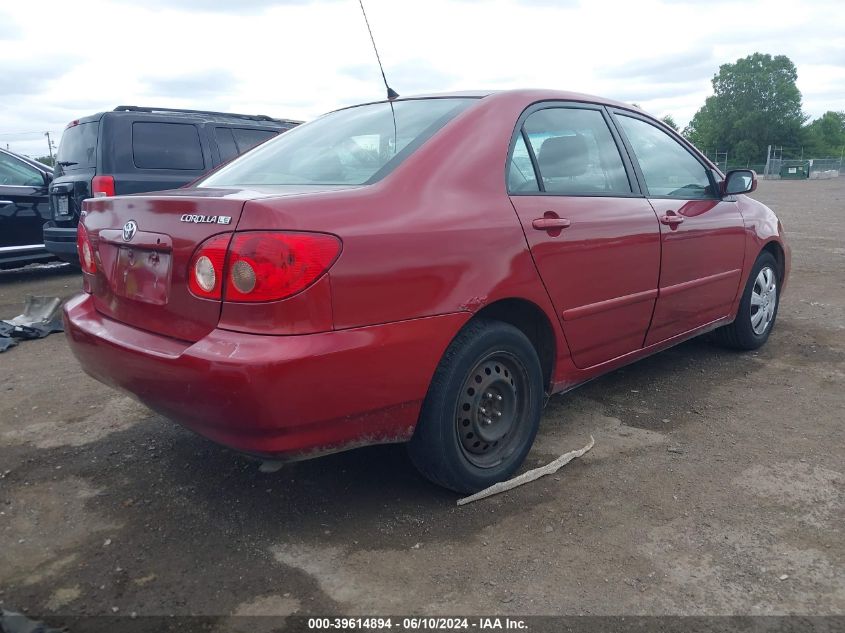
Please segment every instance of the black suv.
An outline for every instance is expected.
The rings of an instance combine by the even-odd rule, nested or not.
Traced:
[[[51,168],[30,158],[0,149],[0,268],[22,265],[29,262],[49,259],[53,256],[46,251],[42,242],[42,227],[49,218],[48,185],[52,178]]]
[[[246,115],[215,112],[129,106],[119,106],[113,111],[100,113],[71,122],[64,131],[57,154],[53,180],[49,188],[51,220],[44,225],[43,238],[47,249],[64,260],[77,264],[76,229],[82,202],[85,198],[147,192],[177,188],[189,183],[208,171],[272,137],[297,125],[299,121],[276,119],[262,115]]]

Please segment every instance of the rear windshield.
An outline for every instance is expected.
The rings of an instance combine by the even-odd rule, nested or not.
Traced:
[[[377,103],[340,110],[293,129],[235,160],[200,183],[200,187],[246,186],[252,185],[363,184],[375,181],[383,177],[450,120],[473,103],[473,99],[440,98],[402,101],[395,102],[395,128],[390,103]]]
[[[57,162],[65,172],[80,169],[96,168],[96,152],[99,121],[78,124],[67,128],[62,135],[56,158]]]

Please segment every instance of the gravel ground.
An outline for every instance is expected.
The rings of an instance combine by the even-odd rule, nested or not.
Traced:
[[[780,213],[793,248],[793,273],[769,345],[754,353],[736,354],[697,339],[611,374],[549,402],[528,467],[537,466],[596,437],[595,449],[553,476],[485,501],[457,508],[454,495],[428,484],[415,473],[400,446],[375,447],[290,465],[273,474],[259,473],[254,462],[203,440],[81,374],[61,334],[23,343],[0,358],[0,604],[58,622],[74,614],[209,615],[208,624],[223,629],[232,614],[633,614],[845,614],[844,484],[845,444],[845,177],[830,181],[762,182],[756,196]],[[80,289],[80,277],[67,267],[0,271],[0,318],[18,315],[26,294],[70,296]]]

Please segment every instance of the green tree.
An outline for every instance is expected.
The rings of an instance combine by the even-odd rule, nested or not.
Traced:
[[[755,161],[764,159],[767,145],[796,146],[800,144],[803,124],[807,118],[801,110],[801,95],[796,85],[797,69],[787,56],[755,53],[730,64],[723,64],[712,80],[714,94],[706,99],[704,106],[698,110],[684,131],[684,135],[701,149],[727,151],[731,161]]]
[[[54,166],[54,159],[49,156],[42,156],[34,159],[35,160],[45,165],[50,166]]]
[[[837,157],[841,155],[845,146],[845,112],[827,111],[820,118],[816,119],[804,128],[804,137],[805,155],[820,157]]]
[[[666,114],[661,120],[667,125],[673,129],[677,132],[680,131],[678,126],[671,114]]]

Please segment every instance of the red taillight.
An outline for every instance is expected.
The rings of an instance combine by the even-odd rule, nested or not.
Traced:
[[[300,292],[319,278],[332,264],[340,252],[341,242],[336,236],[319,233],[244,232],[235,234],[230,249],[225,292],[225,301],[256,302],[279,300]]]
[[[97,271],[93,248],[86,229],[80,220],[77,229],[77,246],[78,256],[82,270],[86,273],[95,274]]]
[[[92,193],[93,197],[110,197],[115,195],[115,182],[113,176],[98,175],[93,177],[92,182]]]
[[[263,302],[283,299],[302,291],[319,278],[332,264],[340,252],[342,242],[335,236],[319,233],[242,232],[234,234],[230,244],[230,234],[218,235],[203,243],[193,255],[188,273],[189,290],[197,297],[238,302]]]
[[[203,298],[220,299],[222,295],[223,275],[227,248],[231,234],[224,234],[213,237],[202,244],[197,250],[191,260],[188,275],[189,290],[195,295]]]

